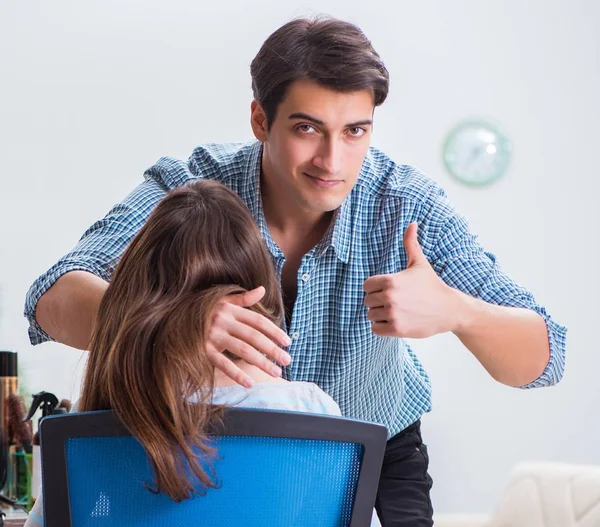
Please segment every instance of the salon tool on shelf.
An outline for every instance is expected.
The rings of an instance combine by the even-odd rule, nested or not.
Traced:
[[[6,409],[8,438],[8,484],[5,488],[5,495],[29,510],[32,505],[31,480],[32,474],[32,423],[24,420],[26,410],[23,398],[14,392],[6,398]]]
[[[29,411],[23,421],[30,422],[37,410],[41,408],[42,416],[38,422],[38,429],[39,431],[39,421],[48,415],[54,415],[68,413],[71,408],[71,402],[67,399],[63,399],[59,402],[58,398],[53,393],[42,391],[33,395],[33,399]],[[39,432],[36,431],[33,437],[33,443],[32,448],[33,454],[32,487],[32,502],[34,503],[38,496],[41,486],[41,462],[40,451]]]
[[[12,434],[9,428],[8,410],[7,407],[9,396],[17,393],[18,389],[17,358],[17,353],[10,351],[0,351],[0,493],[3,492],[7,482],[9,465],[9,449],[11,445],[12,438]]]

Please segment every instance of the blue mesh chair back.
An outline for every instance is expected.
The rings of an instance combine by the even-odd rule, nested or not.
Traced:
[[[385,446],[386,430],[380,425],[335,417],[291,412],[230,408],[225,412],[224,427],[211,436],[217,451],[217,459],[213,461],[218,487],[178,503],[165,495],[150,492],[154,482],[152,470],[144,450],[109,410],[48,417],[43,420],[40,427],[45,527],[97,527],[120,526],[134,527],[183,526],[235,527],[296,526],[309,527],[366,526],[370,524]]]

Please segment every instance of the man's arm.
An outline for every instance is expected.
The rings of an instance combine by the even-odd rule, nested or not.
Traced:
[[[108,282],[86,271],[72,271],[60,277],[48,291],[40,297],[35,312],[35,318],[43,330],[56,341],[83,350],[87,349],[93,330],[93,326],[101,300],[108,286]]]
[[[379,335],[409,338],[422,338],[449,331],[453,331],[495,379],[510,386],[531,387],[550,385],[560,381],[564,367],[566,329],[553,321],[541,306],[537,305],[532,295],[501,271],[492,255],[483,251],[467,228],[464,220],[456,214],[447,222],[443,231],[433,236],[423,235],[425,246],[431,246],[430,259],[426,257],[417,238],[417,224],[413,223],[405,230],[404,243],[407,260],[406,268],[400,273],[370,277],[363,286],[367,294],[365,300],[374,333]]]
[[[540,315],[529,309],[494,305],[465,294],[455,289],[450,290],[455,299],[451,311],[454,315],[454,319],[452,331],[479,361],[495,380],[507,385],[517,387],[528,385],[540,377],[550,362],[550,347],[546,323]]]
[[[515,281],[502,270],[493,254],[484,250],[468,227],[466,220],[453,209],[442,193],[441,206],[450,208],[450,213],[443,226],[431,255],[433,269],[451,289],[450,299],[452,318],[450,328],[495,379],[509,386],[529,388],[553,385],[559,382],[563,375],[566,355],[566,329],[554,320],[527,289]]]
[[[150,176],[122,202],[114,207],[107,216],[90,227],[73,250],[34,282],[26,297],[25,315],[30,321],[30,339],[33,344],[55,340],[80,349],[87,349],[100,303],[116,264],[131,240],[146,221],[151,212],[167,191],[167,185]],[[271,360],[283,365],[290,364],[290,357],[280,346],[288,346],[291,341],[284,331],[265,317],[246,309],[260,300],[266,291],[260,287],[243,294],[230,296],[215,308],[206,344],[209,357],[214,365],[235,381],[249,387],[253,381],[230,360],[221,353],[226,349],[276,377],[281,375],[281,370]],[[182,185],[186,180],[179,163],[180,170],[175,174],[179,179],[174,182]]]

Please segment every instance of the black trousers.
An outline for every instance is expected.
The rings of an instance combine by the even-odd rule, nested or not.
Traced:
[[[376,512],[383,527],[431,527],[433,523],[433,509],[430,497],[430,492],[432,485],[432,480],[428,473],[429,458],[426,446],[422,440],[419,420],[395,436],[388,440],[385,453],[376,501]]]

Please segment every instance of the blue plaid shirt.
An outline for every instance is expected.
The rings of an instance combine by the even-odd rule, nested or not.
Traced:
[[[414,422],[430,409],[431,391],[428,375],[404,339],[377,336],[372,333],[364,304],[363,282],[372,275],[401,272],[407,265],[402,236],[410,222],[418,222],[418,241],[437,274],[449,285],[492,304],[529,308],[540,314],[546,321],[551,353],[549,364],[541,376],[525,388],[551,385],[559,381],[564,370],[566,329],[554,322],[528,291],[509,278],[499,267],[494,256],[483,249],[469,231],[465,219],[456,212],[438,185],[411,166],[396,164],[380,151],[371,148],[366,156],[357,183],[338,211],[333,224],[323,239],[303,257],[298,273],[298,292],[288,333],[293,340],[288,350],[292,357],[291,365],[283,369],[285,379],[316,383],[338,403],[344,416],[383,423],[391,437]],[[187,162],[165,156],[145,172],[145,180],[126,199],[88,229],[73,250],[33,283],[27,295],[25,313],[29,320],[31,343],[37,344],[50,339],[37,323],[34,316],[37,301],[59,277],[70,271],[83,269],[109,281],[119,257],[161,198],[169,191],[193,179],[206,178],[220,181],[235,191],[246,204],[255,218],[270,252],[280,278],[285,256],[270,235],[262,209],[259,183],[261,166],[262,144],[253,142],[245,144],[206,145],[196,148]]]

